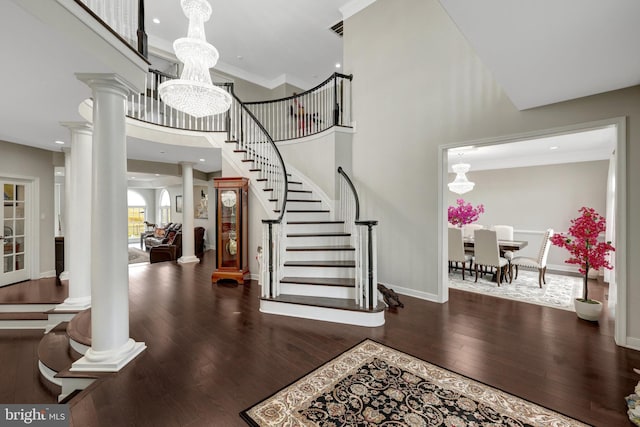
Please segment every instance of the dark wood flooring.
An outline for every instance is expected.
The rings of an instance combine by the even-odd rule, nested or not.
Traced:
[[[264,314],[259,313],[259,288],[255,282],[244,286],[212,285],[213,253],[208,251],[202,264],[161,263],[130,268],[130,335],[136,340],[145,342],[148,349],[120,372],[95,384],[70,401],[73,426],[243,426],[238,413],[288,384],[367,337],[521,397],[597,426],[628,426],[624,396],[630,394],[639,378],[631,370],[640,365],[640,352],[617,347],[613,340],[613,323],[606,318],[598,324],[580,320],[571,312],[452,290],[448,304],[436,304],[401,295],[405,308],[387,312],[386,325],[374,329]],[[52,402],[53,398],[43,394],[33,385],[22,385],[34,380],[36,344],[30,348],[31,339],[39,332],[0,331],[0,357],[4,371],[12,372],[0,382],[0,402]],[[593,298],[605,291],[595,281],[592,285]]]

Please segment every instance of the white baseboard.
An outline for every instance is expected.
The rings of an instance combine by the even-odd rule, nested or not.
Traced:
[[[432,302],[436,302],[440,303],[440,301],[437,294],[428,293],[428,292],[419,291],[408,288],[401,287],[391,284],[379,282],[388,288],[393,289],[397,293],[403,295],[409,296],[425,300]]]
[[[640,340],[639,338],[629,337],[627,335],[626,340],[626,344],[622,346],[628,348],[635,350],[640,351]]]
[[[40,279],[55,277],[56,277],[56,272],[55,270],[51,270],[49,271],[45,271],[40,273]]]

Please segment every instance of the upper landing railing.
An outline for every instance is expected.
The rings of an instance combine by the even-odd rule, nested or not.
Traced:
[[[304,137],[321,132],[334,126],[350,127],[352,122],[351,111],[351,84],[352,76],[338,73],[334,73],[332,76],[314,88],[303,93],[281,99],[257,102],[245,102],[247,107],[262,124],[274,141],[281,141]]]

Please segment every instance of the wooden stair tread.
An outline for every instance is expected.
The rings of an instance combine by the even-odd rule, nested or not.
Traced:
[[[318,209],[316,210],[312,209],[306,210],[295,210],[287,209],[286,212],[291,213],[328,213],[331,211],[327,210]],[[280,210],[274,210],[274,212],[280,212]]]
[[[305,284],[314,285],[335,286],[342,287],[355,287],[355,279],[351,278],[328,278],[306,277],[283,277],[280,282],[285,283]]]
[[[377,312],[384,311],[385,307],[384,303],[378,302],[376,307],[371,310],[357,305],[353,300],[349,299],[303,296],[295,295],[281,294],[277,297],[273,298],[261,298],[262,300],[294,304],[337,309],[362,312]]]
[[[286,251],[355,251],[355,247],[348,245],[334,245],[332,246],[290,246],[286,248]]]
[[[287,224],[292,225],[316,224],[344,224],[344,221],[333,221],[329,220],[325,221],[321,220],[316,220],[318,221],[287,221]]]
[[[76,315],[68,324],[67,331],[68,336],[76,342],[87,346],[91,346],[91,312],[89,308]]]
[[[298,267],[327,267],[350,268],[355,267],[355,261],[286,261],[283,266]]]
[[[69,368],[78,358],[71,357],[71,348],[69,342],[69,338],[66,333],[67,322],[63,322],[45,335],[40,342],[38,346],[38,360],[56,373]]]
[[[48,320],[48,314],[41,312],[0,312],[0,320]]]
[[[302,185],[302,182],[298,181],[293,181],[289,180],[288,183],[289,184],[297,184]]]
[[[287,202],[294,202],[313,203],[321,203],[321,200],[313,199],[293,199],[287,198]]]
[[[288,187],[288,192],[297,193],[312,193],[312,191],[311,190],[307,190],[289,189]]]
[[[287,237],[347,237],[351,235],[350,233],[340,232],[318,232],[314,233],[293,233],[287,234]]]
[[[97,372],[92,371],[86,372],[70,371],[71,365],[68,366],[68,367],[58,372],[54,377],[57,378],[84,378],[97,379],[115,375],[115,372]]]

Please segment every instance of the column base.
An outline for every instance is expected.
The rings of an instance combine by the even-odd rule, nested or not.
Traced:
[[[200,262],[200,259],[197,257],[193,255],[191,256],[186,256],[180,257],[177,261],[182,264],[191,263],[196,263]]]
[[[57,305],[54,310],[59,311],[82,311],[91,307],[91,296],[76,298],[69,298],[65,299],[63,303]]]
[[[62,280],[68,280],[69,278],[69,273],[68,271],[64,271],[60,274],[59,279]]]
[[[147,348],[144,342],[136,342],[130,339],[124,345],[117,349],[105,351],[96,351],[91,348],[86,352],[84,356],[72,364],[70,371],[75,372],[115,372],[119,371],[143,351]]]

